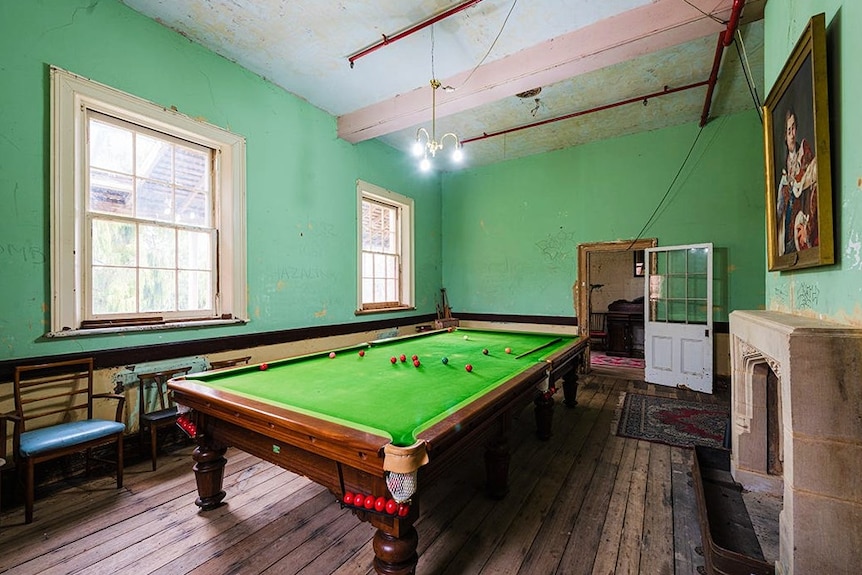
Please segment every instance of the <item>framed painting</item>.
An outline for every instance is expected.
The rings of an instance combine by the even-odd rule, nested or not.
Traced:
[[[764,102],[764,117],[768,267],[770,271],[789,270],[825,265],[834,263],[827,71],[825,28],[825,15],[819,14],[812,17]]]

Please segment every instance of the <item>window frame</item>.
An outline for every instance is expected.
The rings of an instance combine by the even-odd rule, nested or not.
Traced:
[[[357,314],[365,314],[409,310],[415,309],[415,281],[414,272],[415,268],[414,251],[415,235],[414,218],[415,208],[413,199],[362,180],[357,179]],[[378,303],[363,303],[362,279],[363,275],[363,254],[362,237],[363,233],[362,214],[362,204],[365,199],[396,209],[398,213],[399,238],[400,242],[398,249],[400,261],[400,300],[396,305],[382,306]]]
[[[51,214],[50,250],[51,274],[51,330],[46,336],[53,337],[217,325],[247,322],[245,138],[215,126],[56,67],[50,66],[51,94]],[[84,268],[89,265],[86,206],[88,109],[207,147],[214,150],[213,173],[213,223],[218,237],[215,264],[217,276],[213,318],[173,319],[155,323],[89,328],[82,328],[90,294],[85,292],[89,274]]]

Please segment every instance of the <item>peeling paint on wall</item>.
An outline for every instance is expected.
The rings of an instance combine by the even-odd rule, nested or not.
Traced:
[[[859,232],[854,230],[850,234],[845,252],[845,260],[850,270],[862,270],[862,240],[860,237]]]

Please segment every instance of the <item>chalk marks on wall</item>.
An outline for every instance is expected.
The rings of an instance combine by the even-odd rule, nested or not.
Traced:
[[[806,309],[812,309],[816,307],[819,301],[820,290],[817,284],[800,283],[796,285],[796,308],[801,310]]]
[[[44,252],[41,247],[30,245],[24,245],[11,242],[0,242],[0,260],[6,260],[15,263],[23,263],[39,265],[46,263],[47,260]]]
[[[816,309],[819,303],[820,293],[820,288],[818,284],[792,281],[792,282],[778,284],[773,287],[772,294],[772,304],[778,309],[797,310],[799,311]]]
[[[577,251],[577,244],[574,238],[574,232],[566,232],[561,228],[555,233],[550,233],[544,238],[535,244],[542,258],[552,267],[556,267],[573,258]]]

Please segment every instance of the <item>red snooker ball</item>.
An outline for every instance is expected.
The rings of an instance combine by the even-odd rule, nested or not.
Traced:
[[[354,500],[354,495],[353,493],[348,491],[344,494],[343,499],[343,503],[346,505],[352,505]]]
[[[330,358],[333,359],[336,357],[336,353],[334,352],[330,352],[329,355]]]
[[[418,368],[420,365],[420,361],[417,359],[413,361],[413,365]]]
[[[390,358],[391,363],[394,364],[397,362],[397,358],[393,356],[393,357]]]
[[[399,503],[397,512],[399,517],[405,517],[408,515],[409,511],[409,505],[405,504],[400,504]]]
[[[413,354],[411,359],[414,361],[418,360],[419,359],[417,355]]]
[[[386,500],[385,509],[386,513],[393,515],[397,512],[398,508],[398,504],[392,499]]]
[[[364,357],[365,353],[365,351],[364,350],[360,350],[358,353],[358,354],[360,357]]]
[[[383,512],[385,509],[386,504],[386,500],[385,498],[381,496],[376,499],[374,503],[374,507],[375,511],[379,512]]]
[[[400,356],[400,361],[402,362],[406,362],[406,355],[402,354]]]
[[[466,364],[465,366],[465,370],[468,372],[471,372],[473,368],[474,367],[470,364]]]
[[[260,366],[260,370],[264,370],[264,371],[268,369],[268,365],[266,363],[262,363]]]
[[[362,507],[364,503],[365,497],[361,493],[357,493],[353,496],[353,500],[352,502],[353,506],[360,507]]]
[[[363,507],[370,510],[370,509],[374,508],[376,499],[373,495],[369,495],[365,497]]]

